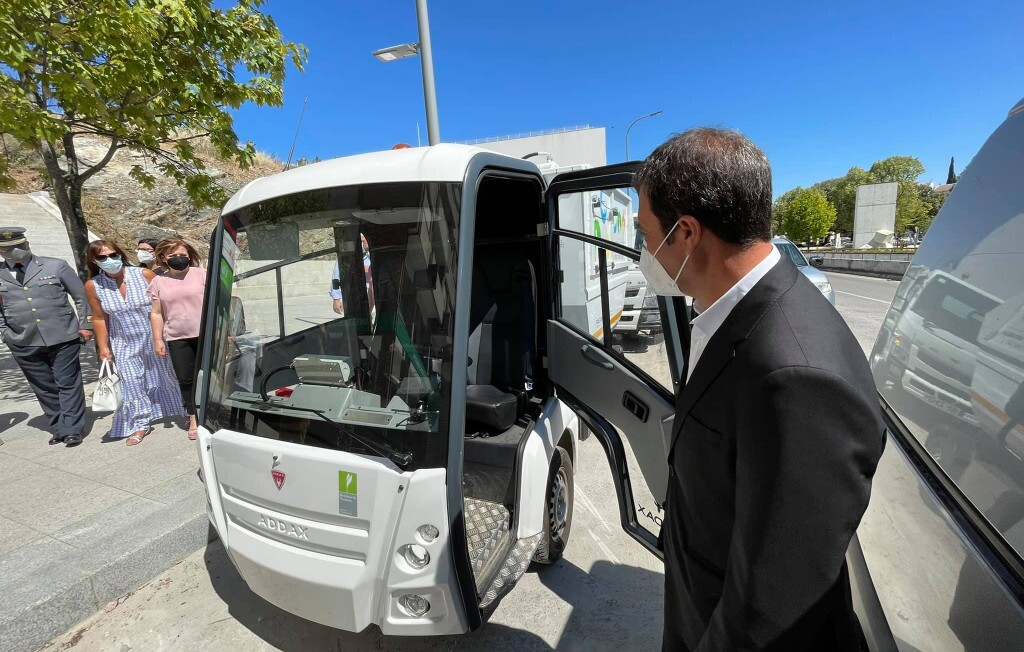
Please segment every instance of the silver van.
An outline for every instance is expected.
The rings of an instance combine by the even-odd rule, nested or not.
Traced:
[[[858,569],[862,595],[870,593],[872,599],[861,603],[861,619],[875,649],[922,650],[1020,650],[1024,644],[1024,310],[1024,100],[1019,102],[966,169],[925,238],[897,292],[871,355],[872,367],[890,430],[889,441],[875,478],[871,503],[862,521],[851,555],[862,558]]]

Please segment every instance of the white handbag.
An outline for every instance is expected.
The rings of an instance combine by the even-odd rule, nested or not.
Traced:
[[[101,365],[99,376],[92,398],[92,412],[109,412],[116,411],[122,402],[122,392],[119,377],[116,366],[113,362],[104,360]]]

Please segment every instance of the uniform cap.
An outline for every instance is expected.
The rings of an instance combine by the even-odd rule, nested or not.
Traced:
[[[20,244],[26,243],[25,230],[24,228],[16,227],[0,227],[0,247],[8,247]]]

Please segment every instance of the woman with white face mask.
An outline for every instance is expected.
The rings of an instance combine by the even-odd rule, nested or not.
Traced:
[[[158,275],[163,275],[167,270],[160,264],[156,254],[156,248],[159,242],[157,239],[143,238],[138,241],[136,251],[136,256],[139,262],[139,266],[147,269]]]
[[[115,243],[101,240],[90,243],[87,255],[87,266],[93,277],[84,285],[93,313],[93,321],[100,361],[114,361],[120,379],[123,400],[115,414],[113,426],[109,434],[110,438],[127,438],[127,446],[138,445],[151,430],[151,422],[158,419],[184,415],[183,403],[171,365],[166,358],[156,355],[150,323],[151,299],[146,291],[155,274],[148,269],[126,266],[126,254]]]

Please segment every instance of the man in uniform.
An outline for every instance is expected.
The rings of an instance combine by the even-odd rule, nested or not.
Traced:
[[[79,356],[82,341],[92,339],[91,317],[82,282],[72,268],[63,260],[32,255],[24,228],[0,227],[0,338],[9,348],[50,422],[52,434],[49,444],[64,443],[70,447],[81,443],[85,424],[85,400]],[[69,295],[73,300],[77,309],[77,317],[68,302]]]

